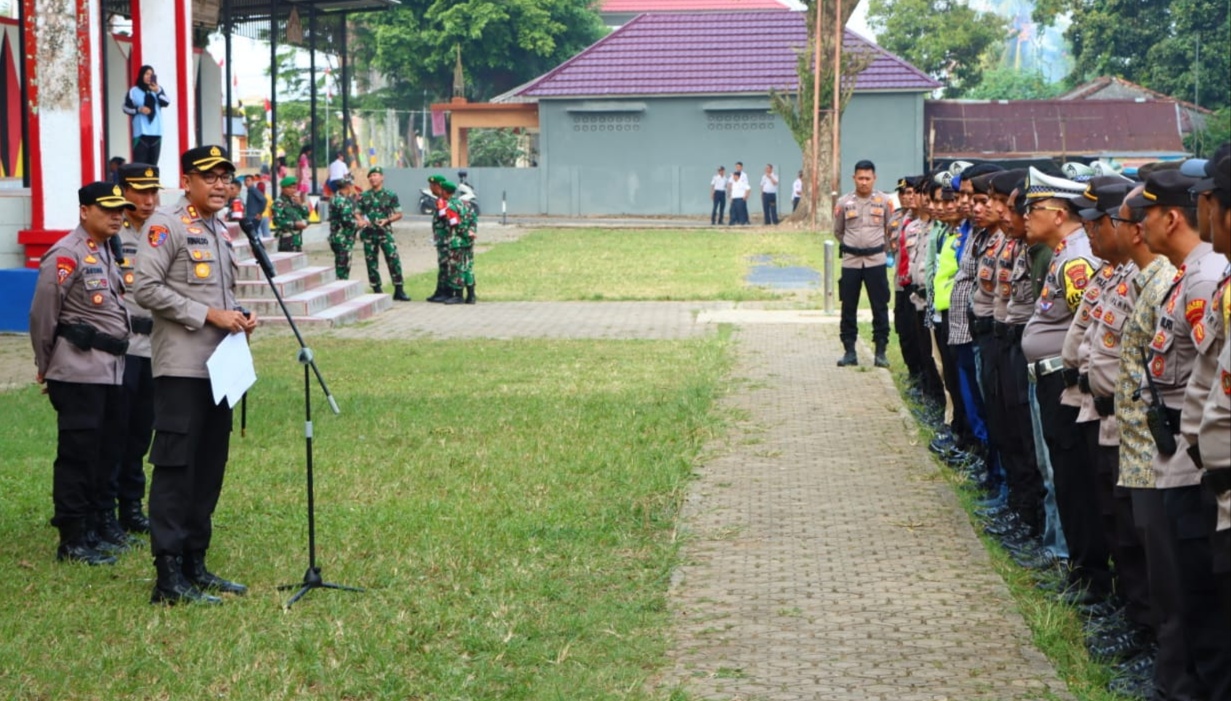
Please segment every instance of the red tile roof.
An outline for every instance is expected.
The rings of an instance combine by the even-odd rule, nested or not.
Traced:
[[[1143,102],[1112,100],[969,101],[953,100],[925,101],[925,134],[935,134],[930,148],[933,158],[1022,157],[1060,155],[1086,155],[1144,153],[1184,153],[1176,104],[1172,102]]]
[[[613,13],[676,12],[766,10],[785,10],[784,4],[778,0],[604,0],[601,4],[600,12]]]
[[[790,91],[797,89],[797,54],[808,44],[804,12],[648,13],[640,16],[517,92],[517,96],[537,98],[701,94],[766,94],[771,88]],[[856,91],[888,90],[930,91],[941,85],[900,58],[847,29],[843,45],[846,51],[873,51],[876,58],[856,79]]]

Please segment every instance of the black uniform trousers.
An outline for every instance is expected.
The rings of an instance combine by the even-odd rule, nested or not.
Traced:
[[[888,307],[890,296],[887,267],[882,265],[854,268],[842,267],[839,282],[839,296],[841,304],[840,338],[845,348],[853,349],[858,334],[857,313],[861,290],[866,288],[873,316],[873,339],[878,349],[887,347],[890,330],[888,315]]]
[[[909,297],[911,289],[905,288],[895,290],[894,301],[894,307],[893,328],[898,337],[900,350],[911,381],[922,386],[924,372],[921,360],[919,331],[916,324],[915,308]]]
[[[1213,532],[1216,519],[1216,508],[1212,495],[1200,485],[1162,489],[1165,512],[1173,527],[1175,555],[1183,601],[1182,612],[1184,635],[1196,675],[1205,688],[1210,699],[1231,699],[1231,630],[1226,619],[1220,616],[1221,604],[1213,571],[1209,536]]]
[[[1145,553],[1156,641],[1158,646],[1154,671],[1155,698],[1195,701],[1206,698],[1196,677],[1190,654],[1184,636],[1183,611],[1183,596],[1176,557],[1175,537],[1171,523],[1167,517],[1163,491],[1151,488],[1134,488],[1129,490],[1132,503],[1134,522]]]
[[[761,197],[762,201],[763,221],[764,225],[775,225],[779,224],[779,220],[777,206],[777,193],[768,193],[762,192]]]
[[[1102,531],[1101,518],[1097,508],[1091,508],[1091,501],[1095,499],[1097,490],[1092,457],[1087,455],[1086,445],[1076,424],[1079,409],[1061,404],[1060,398],[1065,385],[1061,372],[1054,372],[1037,379],[1036,388],[1043,433],[1053,469],[1057,508],[1061,524],[1070,552],[1069,583],[1087,588],[1099,596],[1107,596],[1112,590],[1109,560],[1110,552]]]
[[[725,191],[719,191],[715,190],[712,195],[711,225],[721,225],[723,222],[726,203],[726,195]]]
[[[149,511],[152,550],[155,557],[209,549],[212,531],[212,517],[222,486],[232,427],[232,411],[225,401],[218,405],[214,403],[209,379],[174,377],[156,377],[154,381],[155,403],[154,438],[149,457],[154,469],[150,488]]]
[[[1003,404],[1000,400],[998,382],[999,342],[990,329],[983,331],[976,331],[972,322],[971,328],[980,361],[978,368],[978,386],[971,388],[972,392],[980,394],[983,402],[983,418],[988,437],[989,454],[992,458],[988,465],[988,474],[994,485],[998,486],[998,482],[1003,479],[1003,463],[1002,454],[1004,417]]]
[[[121,389],[119,385],[90,384],[47,380],[48,396],[57,414],[57,452],[53,467],[53,525],[62,529],[88,518],[98,511],[97,495],[106,489],[112,467],[118,459],[122,446],[120,439]]]
[[[154,412],[154,397],[150,358],[128,355],[125,362],[125,369],[121,393],[122,399],[121,418],[123,426],[117,437],[124,443],[121,457],[116,462],[105,490],[100,493],[102,498],[98,508],[105,510],[115,509],[117,499],[122,502],[138,502],[144,500],[146,481],[143,461],[152,440]]]
[[[1014,513],[1037,533],[1041,534],[1044,526],[1042,512],[1045,488],[1036,460],[1036,450],[1046,450],[1046,446],[1035,446],[1029,398],[1029,385],[1025,357],[1020,345],[1020,326],[1010,327],[1009,334],[1001,338],[997,378],[999,385],[999,400],[1004,418],[1001,435],[1001,459],[1008,490],[1008,504]]]

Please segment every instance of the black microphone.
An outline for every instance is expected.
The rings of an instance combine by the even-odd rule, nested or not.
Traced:
[[[254,256],[268,279],[272,280],[276,275],[275,270],[262,243],[256,233],[256,228],[252,220],[247,218],[239,220],[239,226],[249,240]]]

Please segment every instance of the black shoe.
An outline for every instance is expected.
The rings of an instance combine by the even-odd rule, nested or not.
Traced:
[[[1056,570],[1058,561],[1051,553],[1044,550],[1040,550],[1035,553],[1016,555],[1013,558],[1016,564],[1025,569],[1036,571],[1041,571]]]
[[[113,511],[109,509],[98,513],[95,523],[95,532],[99,540],[98,548],[108,553],[115,554],[127,552],[135,545],[139,544],[140,540],[130,535],[122,528]]]
[[[58,561],[77,562],[92,566],[113,565],[117,562],[116,558],[94,548],[87,540],[87,523],[83,520],[65,524],[60,526],[61,541],[56,556]]]
[[[1104,636],[1090,642],[1095,643],[1088,646],[1088,651],[1093,659],[1103,662],[1125,660],[1129,659],[1148,649],[1148,641],[1144,639],[1138,631],[1130,630],[1116,635]]]
[[[150,603],[174,605],[181,603],[194,603],[216,605],[223,603],[220,598],[204,593],[186,579],[181,569],[181,558],[171,555],[165,555],[154,558],[157,577],[151,596]]]
[[[1147,649],[1129,660],[1116,664],[1113,668],[1113,673],[1118,676],[1147,675],[1152,677],[1157,649],[1155,645],[1150,645]]]
[[[874,356],[874,365],[878,368],[889,368],[890,366],[884,349],[882,348],[877,350]]]
[[[395,291],[392,297],[394,301],[410,302],[411,300],[404,290],[403,285],[399,284],[395,286]]]
[[[444,300],[442,304],[449,305],[455,305],[464,303],[463,297],[461,295],[460,290],[450,290],[449,297]]]
[[[852,349],[848,349],[842,358],[837,361],[837,366],[842,367],[858,366],[858,360],[856,352]]]
[[[1001,519],[987,524],[984,528],[985,533],[990,535],[999,537],[1014,533],[1020,529],[1022,525],[1016,514],[1010,513]]]
[[[1106,689],[1113,694],[1134,701],[1148,701],[1154,697],[1153,665],[1151,660],[1151,672],[1132,675],[1117,675],[1110,680]]]
[[[373,293],[378,294],[382,294],[382,286],[379,284],[373,284],[371,286]]]
[[[204,552],[188,552],[182,557],[182,571],[186,580],[202,591],[214,591],[242,596],[246,594],[248,590],[246,586],[217,576],[206,569]]]
[[[477,300],[475,296],[475,285],[470,285],[466,287],[466,291],[465,304],[469,304],[471,305],[475,304]]]
[[[443,301],[446,290],[443,273],[438,272],[436,288],[431,296],[424,300],[428,302],[438,302]]]
[[[141,501],[137,500],[135,501],[121,501],[119,508],[119,522],[122,528],[130,533],[149,534],[149,520],[143,512]]]
[[[1098,594],[1092,591],[1087,587],[1071,587],[1060,596],[1061,603],[1076,607],[1088,607],[1094,604],[1100,603],[1103,599]]]

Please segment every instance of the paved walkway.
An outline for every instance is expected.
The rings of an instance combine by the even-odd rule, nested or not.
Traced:
[[[869,369],[871,354],[863,347],[861,369],[836,368],[840,347],[832,317],[812,312],[762,310],[729,303],[481,303],[469,308],[414,303],[400,306],[369,324],[333,331],[340,336],[417,337],[683,338],[713,332],[719,323],[736,323],[737,389],[723,401],[745,418],[698,470],[683,513],[683,563],[670,588],[677,646],[659,683],[684,687],[694,698],[732,700],[944,700],[1070,698],[1051,665],[1031,644],[1029,632],[947,484],[941,480],[886,372]]]

